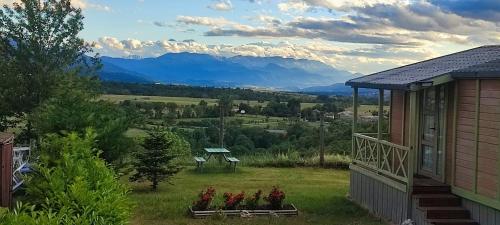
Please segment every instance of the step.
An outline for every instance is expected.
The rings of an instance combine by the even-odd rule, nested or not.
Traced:
[[[443,185],[437,186],[437,185],[435,186],[415,186],[414,185],[412,194],[414,195],[421,194],[450,194],[451,192],[451,187],[448,185]]]
[[[426,223],[433,225],[479,225],[479,223],[469,219],[430,219],[425,221],[428,222]]]
[[[461,199],[454,195],[450,194],[420,194],[418,195],[414,195],[415,198],[418,199],[418,206],[423,207],[446,207],[461,206]]]
[[[469,211],[461,207],[418,207],[419,210],[424,211],[426,215],[426,219],[469,219],[470,215]]]

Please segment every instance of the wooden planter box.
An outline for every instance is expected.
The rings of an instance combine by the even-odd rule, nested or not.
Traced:
[[[227,216],[241,216],[241,213],[244,211],[248,212],[250,215],[255,216],[267,216],[273,213],[279,216],[296,216],[298,215],[298,211],[296,207],[292,204],[288,204],[283,207],[288,209],[276,210],[266,210],[262,209],[258,210],[247,210],[243,209],[235,210],[222,210],[223,213]],[[200,211],[194,211],[190,206],[188,209],[189,214],[194,218],[204,218],[209,217],[217,213],[219,211],[214,210]]]

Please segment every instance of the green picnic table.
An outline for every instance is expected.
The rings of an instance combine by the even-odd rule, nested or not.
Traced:
[[[234,172],[236,168],[236,164],[240,161],[237,158],[228,156],[230,152],[230,151],[224,148],[206,148],[204,149],[207,154],[207,156],[206,160],[201,157],[195,157],[195,161],[199,164],[196,165],[201,169],[204,162],[209,160],[213,155],[215,157],[213,158],[218,158],[220,163],[222,163],[223,158],[226,162],[228,162],[231,168],[232,168]]]

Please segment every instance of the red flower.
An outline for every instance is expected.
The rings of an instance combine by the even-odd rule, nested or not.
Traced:
[[[193,207],[192,205],[193,210],[197,210],[201,211],[206,210],[208,209],[216,193],[214,188],[212,187],[208,187],[210,188],[207,188],[206,192],[201,191],[201,192],[199,195],[199,200],[195,202],[193,202]]]

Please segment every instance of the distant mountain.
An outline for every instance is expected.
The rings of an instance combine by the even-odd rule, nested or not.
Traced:
[[[349,72],[340,70],[317,61],[276,57],[252,57],[248,56],[222,57],[204,54],[188,53],[169,53],[156,58],[142,58],[136,57],[122,58],[102,57],[103,68],[100,73],[102,79],[125,82],[154,82],[176,84],[211,86],[250,87],[249,86],[292,90],[327,84],[342,83],[356,75]]]
[[[347,86],[343,83],[332,84],[334,85],[324,86],[316,86],[305,88],[298,90],[295,91],[304,93],[325,94],[346,95],[344,96],[352,95],[353,91],[352,87],[348,86]],[[378,95],[378,90],[374,89],[359,89],[359,94],[365,96]]]

